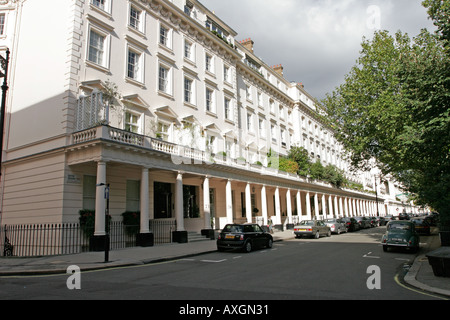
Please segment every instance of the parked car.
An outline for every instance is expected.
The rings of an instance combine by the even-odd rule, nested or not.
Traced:
[[[332,233],[339,234],[342,232],[347,232],[347,228],[345,222],[340,219],[333,218],[335,219],[327,219],[325,220],[325,224],[330,227]]]
[[[382,217],[382,225],[386,225],[391,221],[395,220],[397,219],[393,216],[391,215],[387,215],[384,217]]]
[[[399,214],[398,219],[401,220],[409,220],[410,218],[408,214],[404,212],[403,212]]]
[[[379,219],[378,221],[377,217],[374,217],[372,216],[367,219],[370,221],[371,227],[378,227],[379,225]]]
[[[365,217],[354,217],[354,218],[359,224],[362,230],[363,229],[370,228],[371,226],[371,224],[369,220]]]
[[[345,217],[341,219],[346,225],[348,232],[352,232],[357,231],[361,228],[359,224],[354,218],[350,217]]]
[[[221,231],[218,236],[217,245],[217,249],[220,251],[236,249],[240,249],[248,253],[257,248],[271,248],[273,244],[273,238],[271,234],[265,231],[257,224],[227,224]]]
[[[418,234],[416,231],[414,223],[410,221],[402,220],[397,221],[392,221],[388,223],[386,233],[382,237],[383,251],[387,251],[389,247],[400,247],[405,248],[413,252],[417,252],[419,248],[420,239]]]
[[[413,224],[414,222],[415,228],[417,233],[422,234],[430,235],[431,233],[431,226],[428,219],[427,219],[423,217],[415,217],[410,220]]]
[[[321,236],[324,235],[328,237],[332,236],[331,235],[331,228],[324,223],[324,221],[320,220],[303,220],[305,221],[301,221],[299,225],[294,226],[294,233],[297,239],[303,236],[307,236],[312,237],[317,239]]]

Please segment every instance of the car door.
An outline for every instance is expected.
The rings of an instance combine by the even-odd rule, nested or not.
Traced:
[[[327,233],[327,228],[326,224],[322,221],[317,221],[317,225],[319,232],[320,235],[323,235]]]

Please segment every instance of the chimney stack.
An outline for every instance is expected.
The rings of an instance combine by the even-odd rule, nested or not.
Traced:
[[[244,47],[252,53],[253,53],[253,49],[254,41],[251,40],[251,38],[246,38],[248,39],[245,39],[239,42],[244,46]]]
[[[275,65],[272,67],[274,70],[276,72],[282,76],[283,76],[283,69],[284,69],[282,65],[280,63],[279,65]]]

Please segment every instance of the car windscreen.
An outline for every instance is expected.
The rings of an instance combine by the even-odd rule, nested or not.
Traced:
[[[303,220],[305,221],[301,221],[300,224],[301,225],[313,226],[314,225],[314,221],[308,220]]]
[[[405,224],[395,223],[393,224],[389,224],[388,226],[388,230],[400,230],[398,231],[404,230],[404,231],[412,229],[410,228],[412,227],[408,224]]]
[[[243,226],[239,225],[226,225],[223,230],[223,232],[242,233],[243,231]]]

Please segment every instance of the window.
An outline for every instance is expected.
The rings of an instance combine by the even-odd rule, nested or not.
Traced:
[[[194,101],[194,82],[192,79],[185,77],[184,80],[184,101],[191,104],[195,104]]]
[[[258,105],[258,106],[262,107],[263,105],[263,101],[262,94],[263,93],[259,92],[257,93]]]
[[[5,13],[1,13],[0,16],[0,36],[3,36],[5,33]]]
[[[252,93],[251,86],[247,85],[246,86],[246,99],[250,101],[252,101]]]
[[[138,115],[128,112],[126,112],[125,115],[125,130],[130,132],[137,133],[137,134],[140,133],[139,126],[139,121],[140,117]]]
[[[214,94],[214,90],[207,88],[206,91],[206,111],[210,112],[215,113],[215,103]]]
[[[170,94],[171,94],[170,81],[170,68],[167,67],[161,64],[160,63],[159,70],[159,75],[158,90],[165,93]]]
[[[142,11],[131,5],[130,7],[129,26],[141,32],[143,32],[144,31],[143,26],[144,26],[143,19],[143,15]]]
[[[83,178],[83,203],[82,205],[84,210],[95,210],[96,188],[96,176],[92,176],[84,175]]]
[[[231,83],[231,79],[230,72],[231,69],[227,66],[225,64],[224,69],[224,81],[229,82],[227,83]]]
[[[164,123],[162,122],[158,122],[156,137],[157,135],[157,138],[160,138],[165,141],[169,141],[169,124]]]
[[[105,52],[105,41],[106,37],[103,35],[91,29],[90,32],[89,39],[89,43],[88,60],[92,62],[101,66],[105,66],[106,65]]]
[[[282,146],[285,147],[287,146],[286,137],[286,131],[283,129],[282,128],[280,132],[281,142]]]
[[[142,60],[141,54],[133,50],[129,49],[128,50],[128,56],[127,73],[127,77],[142,82],[143,80],[142,72],[140,71],[144,68],[141,68]]]
[[[160,25],[160,32],[159,43],[164,46],[168,48],[171,48],[170,29],[163,25]]]
[[[266,125],[265,124],[265,120],[263,118],[259,118],[258,129],[259,129],[259,133],[261,137],[265,137],[266,135],[265,129]]]
[[[233,115],[231,105],[231,100],[228,98],[224,98],[224,105],[225,119],[228,120],[232,121],[233,119]]]
[[[105,10],[105,1],[107,0],[91,0],[91,3],[95,6],[103,10]]]
[[[132,180],[127,180],[126,183],[126,211],[131,212],[139,212],[140,210],[140,181]]]
[[[277,142],[277,137],[276,126],[272,124],[271,125],[271,130],[272,142]]]
[[[191,61],[195,61],[195,55],[194,44],[188,40],[185,39],[184,44],[184,57],[190,60]]]
[[[207,135],[206,144],[206,150],[210,152],[215,154],[217,150],[217,141],[216,136],[211,135]]]
[[[275,102],[272,100],[270,100],[270,112],[274,114],[275,114]]]
[[[214,73],[214,60],[212,55],[206,54],[205,57],[205,70],[210,72],[213,73]]]
[[[251,113],[247,113],[247,131],[249,132],[253,132],[253,115]]]
[[[90,0],[90,3],[95,7],[99,9],[108,13],[111,13],[111,0]]]

